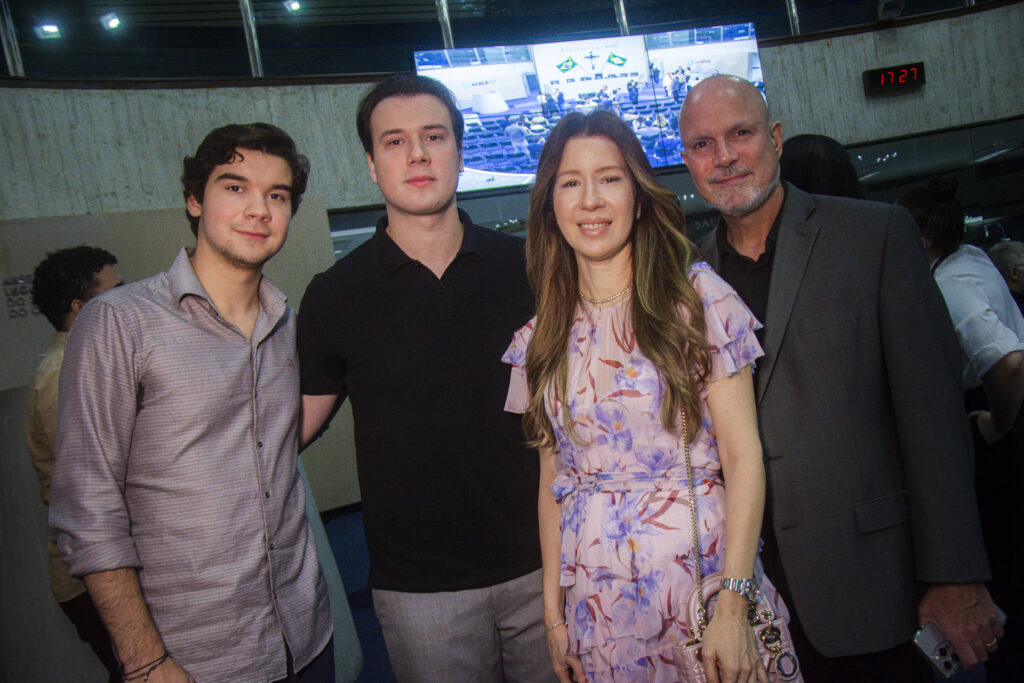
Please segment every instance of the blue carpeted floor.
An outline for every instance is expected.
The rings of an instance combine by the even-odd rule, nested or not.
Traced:
[[[363,683],[386,683],[396,681],[390,667],[382,633],[373,608],[370,590],[367,586],[369,561],[362,521],[362,510],[357,505],[335,509],[323,514],[322,519],[344,583],[363,654],[363,669],[357,681]]]

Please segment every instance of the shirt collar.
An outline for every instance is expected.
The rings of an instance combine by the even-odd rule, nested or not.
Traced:
[[[396,271],[404,265],[416,261],[398,246],[387,232],[388,222],[386,213],[378,219],[374,237],[381,257],[386,267],[392,272]],[[458,215],[463,228],[463,236],[460,248],[455,257],[457,259],[464,254],[472,253],[479,254],[479,239],[476,232],[479,228],[474,225],[469,215],[463,209],[458,209]]]
[[[772,226],[766,238],[764,253],[756,260],[770,259],[773,255],[786,205],[790,193],[784,190],[783,201],[775,218]],[[720,255],[726,255],[749,260],[734,249],[727,239],[727,227],[723,218],[720,214],[715,235],[718,250]]]
[[[68,339],[69,333],[68,331],[59,331],[55,333],[55,334],[53,339],[51,343],[51,348],[55,347],[64,348],[66,345]]]
[[[184,297],[191,295],[205,300],[211,308],[216,311],[216,306],[198,279],[190,260],[195,248],[183,247],[180,251],[167,272],[169,290],[174,304],[180,306]],[[287,297],[265,277],[261,277],[258,293],[261,307],[261,315],[266,314],[275,320],[285,314]]]

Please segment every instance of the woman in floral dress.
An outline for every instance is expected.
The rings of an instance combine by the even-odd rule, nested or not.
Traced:
[[[677,681],[671,645],[692,638],[687,605],[696,584],[684,440],[690,443],[704,575],[721,570],[727,578],[754,578],[779,612],[787,616],[776,591],[764,577],[756,557],[765,495],[764,472],[756,423],[751,365],[762,352],[753,331],[760,326],[731,288],[713,272],[682,233],[685,218],[674,195],[658,183],[636,137],[616,116],[601,112],[568,115],[554,128],[542,152],[529,213],[527,261],[539,315],[517,332],[503,359],[514,366],[507,410],[523,413],[526,432],[541,452],[540,518],[544,584],[544,617],[553,666],[560,681]],[[748,603],[739,593],[723,590],[704,636],[703,662],[725,681],[767,681],[747,617]]]

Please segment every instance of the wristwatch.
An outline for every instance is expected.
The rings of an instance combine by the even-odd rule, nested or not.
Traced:
[[[721,580],[721,588],[725,590],[730,590],[738,593],[747,600],[750,604],[754,605],[758,603],[760,596],[760,589],[758,584],[754,579],[750,578],[739,579],[726,577]]]

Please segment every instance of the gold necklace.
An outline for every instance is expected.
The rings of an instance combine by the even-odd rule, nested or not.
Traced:
[[[593,299],[588,297],[580,290],[580,296],[587,302],[591,304],[601,304],[610,302],[620,297],[630,291],[634,287],[631,285],[628,286],[616,293],[608,297],[600,299]]]

